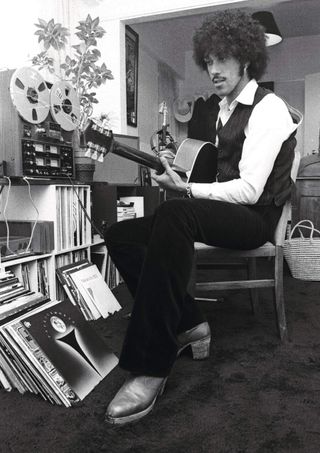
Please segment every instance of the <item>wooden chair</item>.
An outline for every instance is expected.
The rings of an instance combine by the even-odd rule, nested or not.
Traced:
[[[233,250],[210,246],[200,243],[195,243],[195,262],[196,269],[218,269],[242,266],[239,263],[240,258],[247,269],[247,280],[220,281],[195,283],[195,293],[198,294],[198,291],[225,290],[250,288],[251,302],[253,310],[258,301],[258,288],[271,287],[273,291],[278,330],[281,340],[287,339],[287,331],[285,311],[283,283],[283,249],[286,233],[288,221],[291,220],[291,200],[288,200],[285,204],[276,229],[273,242],[268,242],[256,249],[250,250]],[[256,259],[270,257],[273,263],[273,278],[257,278],[256,265]],[[291,175],[292,180],[295,181],[297,176],[300,159],[300,154],[296,151],[292,166]],[[237,260],[236,264],[231,260]],[[204,299],[207,300],[217,300],[215,299]],[[197,298],[201,300],[205,298]]]

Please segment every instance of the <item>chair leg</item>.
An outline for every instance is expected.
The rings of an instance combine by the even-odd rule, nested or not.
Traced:
[[[200,297],[196,297],[196,287],[197,277],[196,279],[197,273],[197,267],[196,258],[194,258],[192,271],[190,280],[189,281],[188,290],[189,294],[193,296],[195,300],[199,301],[214,302],[219,302],[223,301],[223,298],[212,298]]]
[[[277,317],[277,325],[279,334],[282,341],[287,341],[287,328],[285,311],[284,300],[283,275],[283,250],[281,246],[276,246],[275,263],[275,286],[274,291],[275,309]]]
[[[248,279],[251,280],[255,280],[257,279],[256,266],[256,258],[248,258],[247,267],[247,271]],[[254,315],[257,307],[258,307],[259,301],[259,296],[258,289],[254,288],[250,288],[250,299],[252,312]]]
[[[189,294],[193,297],[195,297],[196,285],[196,276],[197,272],[196,261],[196,257],[194,257],[192,269],[190,278],[187,290]]]

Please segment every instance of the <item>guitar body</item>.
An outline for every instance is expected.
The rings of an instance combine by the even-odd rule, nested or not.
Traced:
[[[178,148],[173,164],[172,168],[189,182],[210,183],[215,181],[217,170],[217,148],[211,143],[193,139],[185,139]],[[90,120],[85,131],[85,136],[87,147],[86,156],[97,160],[102,161],[109,152],[130,160],[147,167],[156,170],[159,174],[164,171],[162,164],[157,156],[141,151],[126,145],[120,144],[113,139],[112,131],[105,128],[101,123]]]
[[[181,174],[180,168],[185,169],[185,172],[188,182],[211,183],[215,181],[217,172],[217,158],[218,152],[216,147],[212,143],[188,138],[183,141],[179,147],[172,166],[173,170],[177,169],[179,174]]]

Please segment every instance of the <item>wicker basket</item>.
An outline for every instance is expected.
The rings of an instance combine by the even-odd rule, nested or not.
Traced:
[[[298,279],[305,280],[320,281],[320,231],[314,228],[313,223],[309,220],[302,220],[293,227],[288,239],[284,242],[284,255],[293,277]],[[301,237],[292,237],[294,232],[298,228]],[[303,230],[307,231],[308,236],[304,238]],[[314,237],[314,233],[318,233],[319,237]]]

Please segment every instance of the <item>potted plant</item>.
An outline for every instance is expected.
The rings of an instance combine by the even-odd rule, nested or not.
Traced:
[[[76,163],[76,173],[77,171],[77,158],[80,157],[83,161],[80,144],[81,138],[81,134],[88,119],[93,114],[93,106],[99,102],[96,96],[96,89],[105,84],[107,80],[114,79],[111,70],[107,68],[105,63],[99,64],[101,53],[98,48],[98,40],[102,38],[106,32],[100,25],[100,20],[98,16],[93,20],[89,14],[86,19],[78,22],[75,33],[78,43],[71,46],[70,49],[71,54],[67,53],[66,48],[69,43],[70,32],[68,28],[64,27],[59,23],[55,23],[54,19],[47,21],[39,18],[39,23],[35,24],[37,28],[35,35],[38,36],[38,41],[44,48],[32,58],[32,64],[40,70],[47,69],[49,73],[54,75],[59,79],[67,81],[73,86],[78,96],[80,104],[80,120],[74,135],[74,144]],[[94,172],[94,164],[91,160],[91,164]]]

